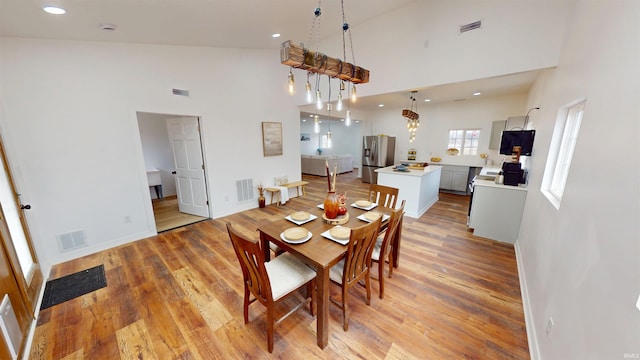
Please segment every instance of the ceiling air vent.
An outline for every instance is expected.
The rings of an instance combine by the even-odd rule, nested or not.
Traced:
[[[178,89],[174,89],[176,88],[172,89],[172,93],[175,95],[184,96],[189,96],[189,92],[188,90]]]
[[[482,24],[482,21],[480,20],[467,24],[463,25],[460,25],[459,29],[459,33],[461,34],[470,31],[475,30],[481,28]]]

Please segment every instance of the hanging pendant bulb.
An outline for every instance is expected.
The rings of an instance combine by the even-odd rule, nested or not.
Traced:
[[[323,106],[322,100],[321,98],[321,94],[320,90],[317,90],[316,93],[316,106],[317,110],[322,110]]]
[[[307,81],[305,86],[306,90],[306,100],[309,104],[313,102],[312,90],[311,85],[309,79],[310,73],[307,73]]]
[[[357,101],[357,95],[355,83],[352,87],[351,96],[351,102],[354,103]]]
[[[288,75],[288,89],[289,95],[294,95],[295,93],[295,85],[294,76],[290,68],[290,71]]]
[[[346,113],[345,124],[347,127],[351,125],[351,114],[350,110],[347,110]]]
[[[330,129],[327,133],[327,147],[330,148],[332,147],[332,135]]]
[[[341,91],[338,96],[337,101],[336,110],[338,111],[342,111],[343,107],[342,95]]]
[[[318,115],[315,115],[314,118],[314,133],[318,134],[320,132],[319,119]]]

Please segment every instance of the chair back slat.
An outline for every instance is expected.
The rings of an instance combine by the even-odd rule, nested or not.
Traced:
[[[229,224],[226,225],[232,242],[233,247],[241,267],[245,284],[257,300],[264,304],[273,301],[271,287],[266,269],[264,263],[264,257],[258,241],[253,241],[245,239]]]
[[[374,221],[361,227],[352,229],[343,270],[343,284],[349,285],[355,281],[359,281],[371,266],[371,256],[380,227],[381,221],[381,216]]]
[[[392,243],[396,237],[396,234],[398,230],[399,224],[403,216],[405,204],[405,200],[402,200],[401,205],[399,208],[393,210],[390,216],[389,222],[384,237],[382,245],[380,250],[380,254],[379,259],[385,259],[386,254],[390,253]]]
[[[371,184],[369,190],[369,201],[376,203],[380,206],[388,208],[395,208],[398,196],[399,189],[382,185],[375,184]]]

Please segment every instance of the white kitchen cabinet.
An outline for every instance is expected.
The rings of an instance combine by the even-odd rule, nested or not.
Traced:
[[[506,125],[507,120],[500,120],[498,121],[493,121],[491,130],[489,146],[488,148],[491,150],[499,150],[500,148],[502,133]]]
[[[518,237],[527,193],[527,189],[522,187],[496,184],[492,181],[484,180],[476,180],[474,183],[474,189],[472,197],[471,209],[469,217],[469,227],[474,229],[474,235],[480,236],[499,241],[514,244]]]
[[[469,174],[469,166],[463,166],[443,165],[442,168],[440,183],[440,189],[447,190],[451,190],[465,192],[467,191],[468,180]]]

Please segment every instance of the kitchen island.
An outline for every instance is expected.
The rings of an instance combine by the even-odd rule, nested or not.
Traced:
[[[377,184],[393,187],[399,189],[398,199],[396,205],[398,206],[402,200],[406,200],[405,207],[405,214],[410,217],[414,218],[418,218],[424,214],[438,199],[439,187],[442,167],[435,165],[429,165],[424,170],[407,168],[408,171],[398,171],[394,170],[395,166],[391,166],[375,170],[378,174]]]

